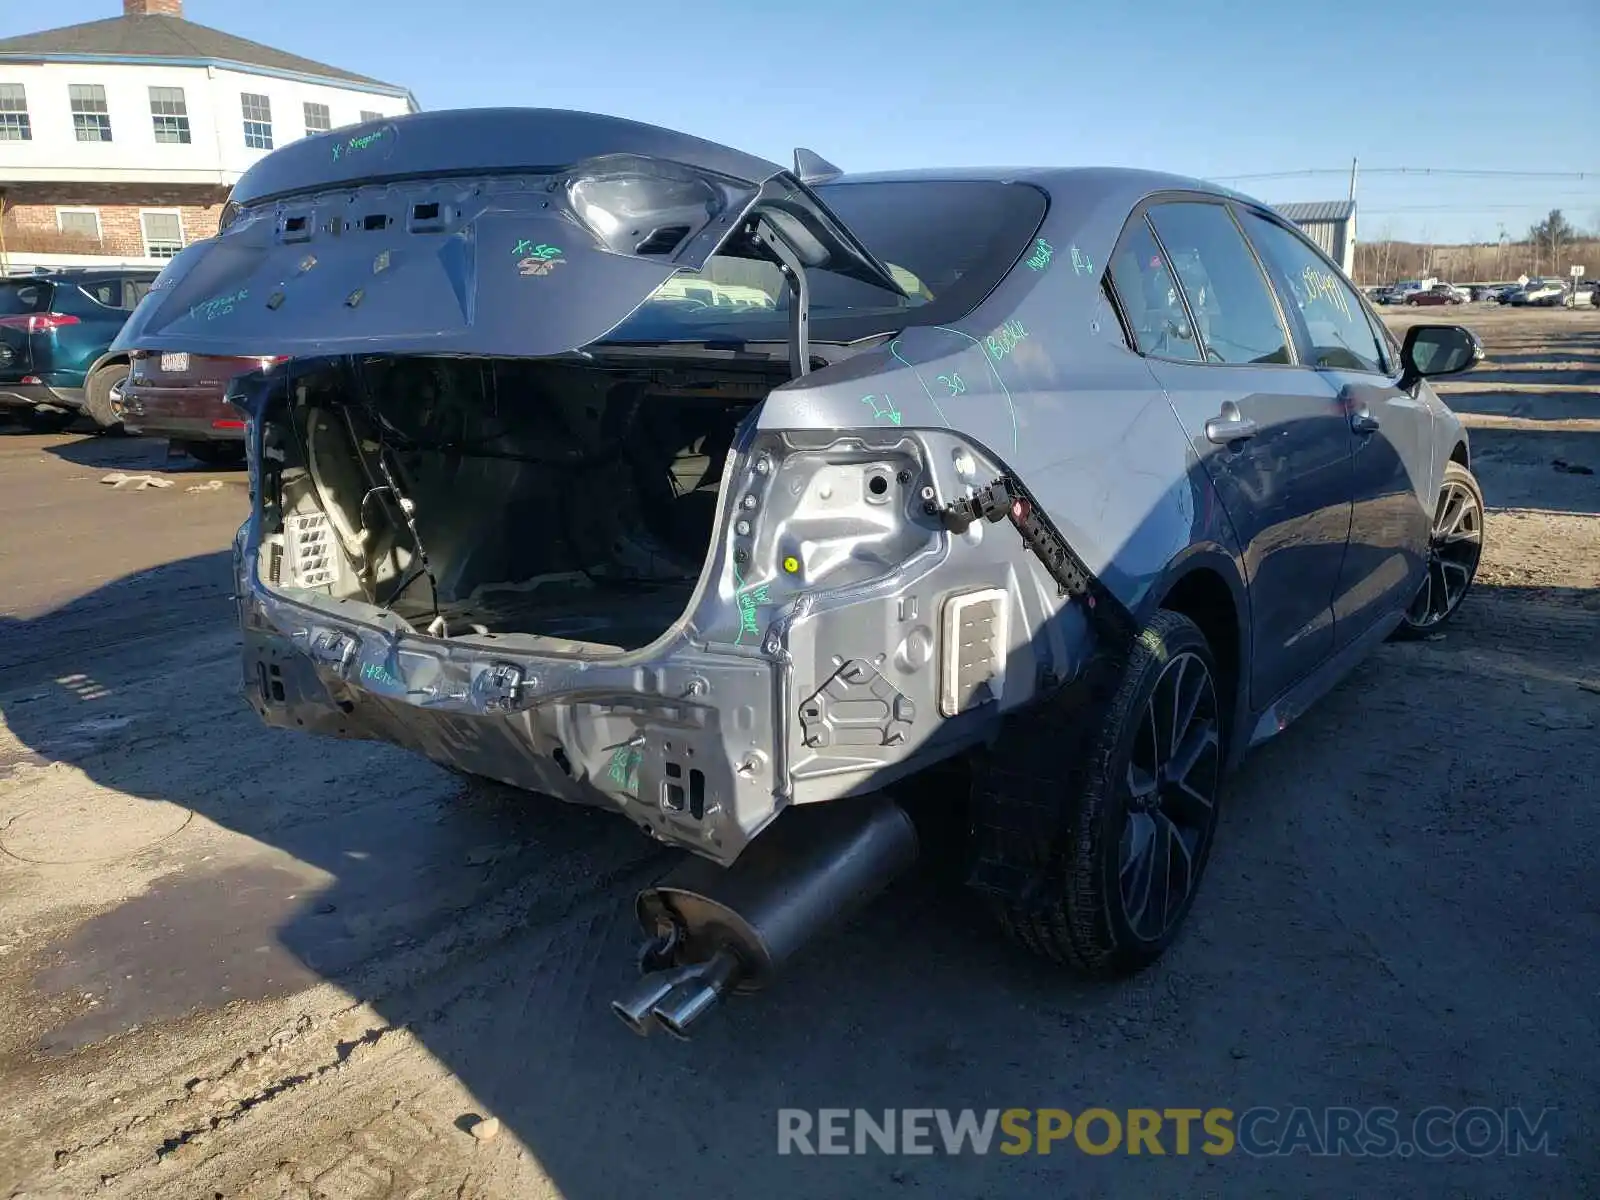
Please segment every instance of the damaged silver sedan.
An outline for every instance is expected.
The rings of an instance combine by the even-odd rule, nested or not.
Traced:
[[[1210,848],[1223,776],[1249,746],[1275,734],[1386,636],[1430,630],[1455,613],[1476,572],[1484,512],[1462,428],[1423,378],[1469,368],[1482,352],[1465,329],[1421,325],[1398,347],[1332,263],[1267,208],[1195,181],[1134,171],[1058,170],[847,176],[804,150],[791,169],[662,128],[549,109],[424,113],[293,143],[262,160],[235,187],[219,236],[176,257],[121,334],[120,347],[266,359],[233,385],[246,415],[253,510],[235,545],[246,696],[269,725],[397,743],[453,768],[617,813],[697,857],[639,899],[647,977],[615,1008],[634,1029],[684,1031],[727,992],[760,988],[783,961],[917,859],[918,827],[890,796],[908,777],[959,781],[966,876],[1023,946],[1092,973],[1129,973],[1167,948],[1191,906]]]

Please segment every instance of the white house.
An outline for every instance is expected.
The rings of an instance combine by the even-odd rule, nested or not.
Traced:
[[[0,266],[52,261],[61,254],[157,265],[190,241],[213,235],[228,191],[246,169],[271,149],[304,136],[418,110],[409,90],[290,54],[182,19],[182,0],[123,0],[123,16],[0,40]]]

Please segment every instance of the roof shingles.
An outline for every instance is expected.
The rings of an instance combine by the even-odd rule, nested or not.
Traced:
[[[158,15],[116,17],[0,40],[0,60],[64,56],[164,58],[216,60],[401,91],[398,86],[292,54],[177,17]]]

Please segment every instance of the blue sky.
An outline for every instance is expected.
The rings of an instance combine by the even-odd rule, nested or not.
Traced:
[[[1319,5],[1192,0],[1084,3],[1080,0],[827,0],[774,4],[705,0],[692,6],[657,0],[548,4],[498,0],[270,0],[185,0],[188,19],[411,88],[426,108],[511,104],[589,109],[670,125],[782,161],[801,143],[850,170],[933,165],[1108,164],[1152,167],[1215,178],[1321,169],[1328,174],[1227,182],[1271,202],[1343,197],[1351,157],[1360,158],[1361,235],[1494,240],[1502,226],[1515,237],[1552,206],[1582,226],[1600,227],[1600,0],[1343,0]],[[53,4],[0,6],[0,36],[118,15],[121,0],[54,0]],[[1492,172],[1588,172],[1587,178],[1433,177],[1381,173],[1401,167]]]

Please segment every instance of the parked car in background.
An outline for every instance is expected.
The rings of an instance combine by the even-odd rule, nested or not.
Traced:
[[[501,109],[423,112],[391,121],[385,155],[330,157],[317,138],[290,143],[249,168],[234,188],[219,236],[183,250],[120,339],[151,354],[292,355],[292,364],[239,377],[233,395],[248,415],[253,508],[233,547],[248,702],[272,727],[389,742],[541,795],[604,807],[696,857],[637,898],[649,976],[613,1007],[633,1029],[677,1033],[731,992],[759,988],[782,959],[906,868],[919,851],[893,786],[935,766],[962,777],[967,880],[1021,946],[1094,975],[1128,975],[1158,958],[1177,936],[1205,872],[1225,773],[1252,746],[1274,736],[1391,635],[1426,637],[1454,615],[1473,583],[1485,527],[1465,429],[1428,382],[1481,361],[1477,337],[1457,324],[1417,323],[1398,344],[1336,265],[1296,227],[1250,198],[1162,173],[1084,168],[845,175],[801,150],[792,169],[677,132],[584,112]],[[676,279],[756,288],[778,303],[725,308],[682,297]],[[457,244],[480,247],[465,304],[460,270],[386,270],[438,262]],[[898,797],[936,791],[926,775]]]
[[[1439,282],[1432,278],[1423,280],[1402,280],[1393,285],[1390,291],[1389,303],[1393,304],[1406,302],[1411,295],[1427,290]]]
[[[200,462],[219,465],[244,462],[244,415],[225,399],[229,383],[243,373],[271,367],[280,360],[260,357],[220,357],[181,352],[151,353],[131,351],[131,370],[118,398],[121,418],[128,433],[167,438],[172,448],[183,451]]]
[[[1565,302],[1566,289],[1563,281],[1556,279],[1530,279],[1528,283],[1512,294],[1508,302],[1514,306],[1556,306]]]
[[[108,349],[130,313],[158,276],[153,269],[97,269],[62,271],[0,278],[0,407],[18,410],[25,420],[38,429],[62,429],[85,413],[102,429],[115,428],[114,392],[128,373],[128,356]]]
[[[1423,291],[1414,291],[1407,295],[1404,303],[1410,306],[1459,305],[1467,302],[1461,290],[1445,283],[1441,283]]]

